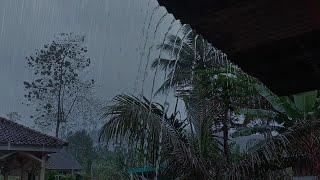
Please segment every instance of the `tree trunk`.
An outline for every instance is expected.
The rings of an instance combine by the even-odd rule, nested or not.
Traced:
[[[230,160],[230,151],[228,142],[229,138],[229,126],[228,128],[229,120],[229,108],[225,113],[225,117],[223,121],[223,129],[222,127],[223,133],[223,142],[224,154],[226,159],[229,164]]]
[[[59,133],[60,123],[59,118],[57,121],[55,135],[58,139],[59,137]]]
[[[8,172],[4,173],[4,180],[8,180],[8,173],[6,173]]]
[[[60,100],[61,92],[61,86],[60,89],[58,97],[58,102],[57,113],[56,128],[55,135],[58,139],[59,135],[59,131],[61,120],[61,98]]]
[[[63,109],[63,94],[62,90],[63,91],[62,87],[63,83],[62,85],[63,75],[63,66],[65,57],[63,57],[60,65],[60,78],[59,78],[60,80],[58,96],[58,101],[57,114],[56,131],[55,133],[57,138],[59,138],[59,133],[60,123],[62,122],[63,118],[63,113],[62,115]]]

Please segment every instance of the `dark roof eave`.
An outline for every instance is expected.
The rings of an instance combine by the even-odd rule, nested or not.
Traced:
[[[267,85],[272,91],[281,96],[284,96],[317,89],[320,89],[320,85],[313,82],[320,81],[320,65],[319,60],[320,54],[318,50],[320,47],[320,13],[320,2],[315,1],[285,0],[264,0],[258,1],[250,0],[234,1],[212,0],[158,0],[159,4],[164,7],[178,19],[183,23],[190,24],[192,28],[219,49],[226,53],[231,60],[249,74],[257,78]]]
[[[37,152],[59,152],[66,145],[56,146],[40,146],[36,145],[20,144],[13,144],[5,143],[7,144],[1,143],[0,144],[0,151],[20,151]]]

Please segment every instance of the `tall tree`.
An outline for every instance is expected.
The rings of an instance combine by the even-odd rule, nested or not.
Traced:
[[[42,49],[38,50],[31,56],[26,58],[28,66],[34,75],[33,80],[24,83],[26,94],[25,96],[28,102],[28,105],[36,106],[36,111],[33,117],[36,121],[36,123],[45,126],[55,125],[55,134],[58,138],[61,123],[65,123],[69,120],[72,113],[76,107],[81,105],[88,93],[90,93],[94,83],[94,80],[85,80],[81,78],[81,74],[90,66],[90,58],[86,57],[87,52],[87,48],[85,45],[85,36],[79,35],[62,33],[57,36],[54,41],[45,45]]]
[[[163,57],[154,60],[152,64],[152,68],[168,71],[168,77],[157,92],[165,92],[173,88],[183,100],[187,108],[189,123],[192,131],[196,126],[200,127],[212,121],[216,129],[215,133],[223,132],[223,147],[225,156],[228,161],[230,160],[229,131],[232,125],[232,118],[233,110],[244,103],[247,99],[253,99],[253,89],[251,85],[254,79],[243,72],[236,66],[229,62],[226,55],[215,48],[201,37],[194,32],[188,27],[182,29],[182,35],[169,35],[164,44],[160,44],[159,47],[164,53]]]
[[[159,69],[167,71],[167,78],[160,88],[158,89],[157,93],[162,93],[173,88],[181,89],[190,87],[190,86],[194,85],[195,78],[195,73],[200,70],[204,70],[209,68],[225,66],[227,62],[225,56],[222,52],[217,50],[200,36],[190,29],[191,28],[187,26],[181,30],[182,35],[174,34],[170,34],[166,37],[166,41],[162,44],[158,45],[158,47],[162,53],[160,57],[156,58],[153,62],[151,66],[154,69]]]
[[[229,64],[227,68],[211,68],[204,70],[198,71],[196,77],[195,85],[193,89],[186,92],[190,100],[188,105],[191,115],[197,115],[194,124],[201,124],[209,119],[214,122],[213,128],[215,133],[222,133],[223,143],[223,149],[226,160],[229,162],[231,161],[231,152],[229,140],[230,136],[229,132],[231,128],[237,128],[236,119],[233,115],[236,109],[243,107],[252,106],[252,102],[256,98],[254,91],[250,87],[253,80],[238,68]],[[194,109],[199,111],[194,113]]]

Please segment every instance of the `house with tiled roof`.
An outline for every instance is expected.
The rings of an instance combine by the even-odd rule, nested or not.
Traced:
[[[27,127],[6,119],[0,117],[0,166],[1,176],[6,180],[11,176],[21,178],[19,179],[38,180],[44,180],[46,170],[81,170],[81,166],[63,149],[69,144],[62,140],[39,132]]]

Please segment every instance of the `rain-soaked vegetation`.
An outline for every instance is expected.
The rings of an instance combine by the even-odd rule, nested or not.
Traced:
[[[154,0],[73,0],[68,2],[59,0],[0,0],[0,83],[2,87],[0,98],[0,116],[68,142],[67,151],[82,167],[80,171],[68,173],[57,170],[46,171],[46,179],[138,179],[290,179],[294,176],[307,175],[318,175],[320,171],[319,142],[319,91],[313,91],[282,97],[276,95],[257,79],[249,75],[229,60],[228,55],[215,47],[188,25],[184,25],[170,14]],[[0,163],[1,173],[5,175],[5,165]]]

